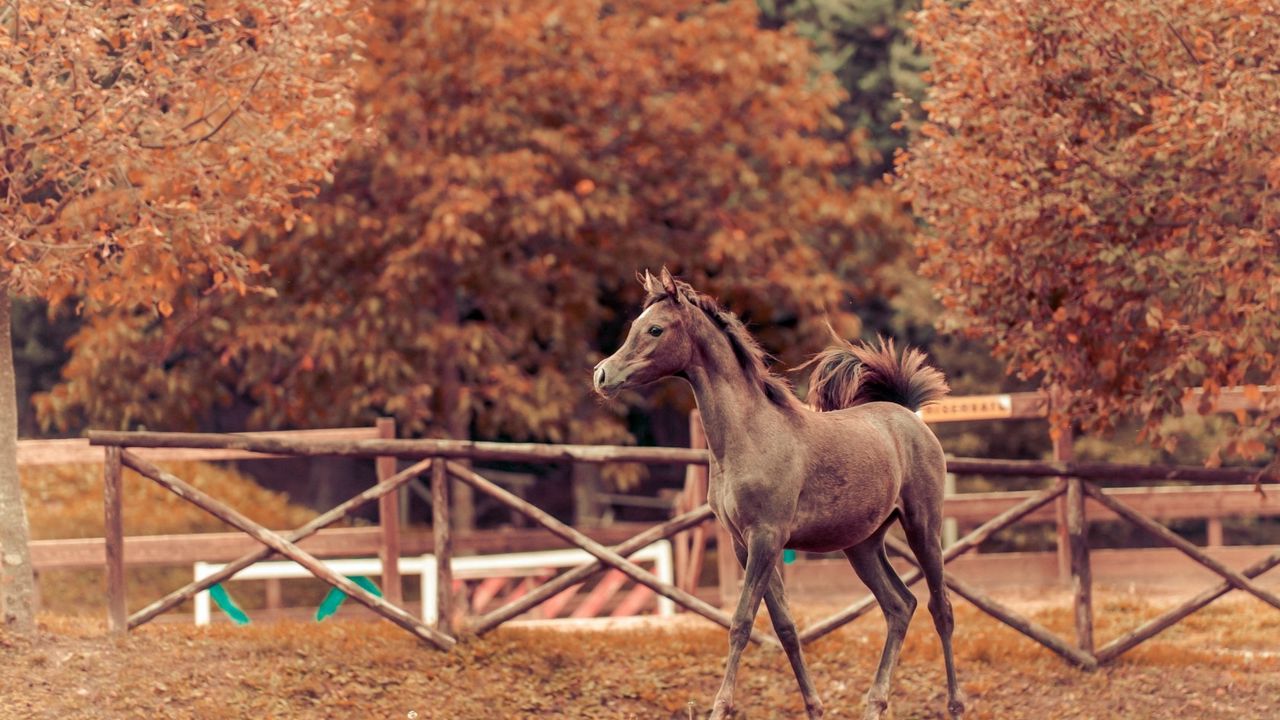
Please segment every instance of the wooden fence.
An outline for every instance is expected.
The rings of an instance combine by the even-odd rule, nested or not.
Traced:
[[[654,541],[703,526],[711,519],[711,509],[702,503],[609,548],[477,474],[459,460],[511,460],[531,462],[618,462],[673,463],[699,468],[709,463],[706,451],[695,449],[493,443],[468,441],[372,439],[342,440],[207,434],[90,432],[90,444],[106,447],[105,496],[109,626],[114,632],[133,628],[275,551],[299,563],[319,577],[440,650],[447,650],[455,641],[449,559],[452,553],[448,495],[451,482],[461,482],[485,494],[595,557],[595,561],[562,574],[516,600],[473,620],[467,630],[485,633],[609,566],[636,582],[727,628],[730,618],[677,584],[666,584],[626,558]],[[1234,469],[951,458],[950,472],[1054,478],[1049,487],[1021,498],[947,548],[947,561],[970,551],[997,532],[1055,502],[1065,503],[1067,543],[1075,606],[1075,642],[1064,640],[948,573],[947,583],[953,592],[1075,664],[1088,669],[1109,661],[1232,589],[1245,591],[1280,609],[1280,598],[1252,581],[1280,562],[1280,550],[1238,572],[1225,566],[1098,485],[1096,480],[1187,480],[1203,484],[1260,482],[1257,471]],[[144,459],[136,448],[196,448],[276,455],[398,458],[415,462],[294,531],[276,534]],[[297,543],[365,503],[388,496],[411,478],[430,473],[433,499],[433,551],[438,559],[439,622],[433,627],[420,623],[394,603],[377,597],[332,572]],[[121,468],[126,466],[222,519],[266,546],[240,558],[217,574],[191,584],[127,618],[124,610],[123,540],[119,525]],[[1092,584],[1084,510],[1086,498],[1178,549],[1223,580],[1174,609],[1095,650],[1092,621]],[[875,600],[869,597],[801,632],[805,642],[821,637],[870,609]],[[912,559],[898,541],[890,541],[890,550]],[[754,642],[777,643],[774,639],[754,630]],[[909,584],[921,579],[917,569],[902,578]],[[384,562],[394,566],[398,555],[384,554]]]

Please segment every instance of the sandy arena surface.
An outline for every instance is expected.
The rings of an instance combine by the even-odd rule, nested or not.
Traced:
[[[0,705],[6,718],[70,718],[656,718],[671,720],[705,717],[719,682],[726,642],[724,630],[686,614],[674,619],[515,624],[482,638],[468,638],[451,653],[437,653],[388,623],[344,619],[197,628],[186,624],[152,625],[122,637],[106,636],[102,622],[46,616],[35,640],[0,635],[6,670],[0,674]],[[956,642],[960,676],[972,719],[1134,718],[1269,720],[1280,716],[1280,612],[1250,598],[1227,597],[1102,670],[1084,673],[958,600]],[[830,718],[858,718],[883,639],[883,621],[875,611],[807,648],[807,657]],[[945,718],[942,662],[933,626],[922,606],[911,627],[892,693],[893,718]],[[751,648],[740,674],[738,719],[794,718],[803,716],[793,678],[781,651]],[[1097,636],[1104,643],[1172,602],[1115,592],[1098,597]],[[1058,633],[1069,633],[1072,611],[1059,597],[1017,600],[1019,608]],[[803,607],[797,613],[806,623],[821,618],[827,608]]]

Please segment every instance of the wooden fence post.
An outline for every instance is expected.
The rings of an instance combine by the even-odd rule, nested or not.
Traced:
[[[388,602],[397,606],[403,606],[402,584],[399,566],[400,548],[400,523],[399,492],[392,492],[379,497],[379,521],[382,533],[380,552],[382,571],[383,596]],[[381,483],[396,474],[396,458],[388,456],[378,456],[375,462],[377,483]],[[376,423],[379,439],[394,439],[396,435],[396,424],[394,418],[379,418]]]
[[[573,497],[574,515],[574,525],[578,527],[597,527],[602,525],[602,515],[600,466],[586,463],[575,462],[570,465],[570,479]],[[517,515],[520,520],[524,516]]]
[[[1207,519],[1207,532],[1206,545],[1209,547],[1220,547],[1224,545],[1224,537],[1222,519],[1219,517],[1211,517]]]
[[[688,552],[683,565],[677,565],[676,575],[683,580],[682,589],[694,594],[698,587],[702,569],[706,545],[706,524],[704,523],[688,531]],[[681,512],[692,510],[707,502],[709,471],[709,466],[697,465],[687,465],[686,470],[685,497],[685,507],[679,508]],[[702,424],[700,413],[696,409],[690,412],[690,434],[692,447],[707,447],[705,430]]]
[[[737,560],[731,537],[727,529],[717,521],[716,525],[718,582],[721,607],[731,607],[736,604],[737,598],[740,594],[740,585],[742,572]]]
[[[737,603],[740,592],[740,583],[742,579],[742,571],[735,554],[732,539],[727,529],[717,519],[715,523],[719,600],[718,605],[722,608],[731,607]],[[692,415],[698,417],[696,433],[692,431],[692,418],[691,416],[691,448],[704,451],[708,448],[704,429],[698,411],[694,410]],[[705,470],[707,477],[706,492],[704,496],[709,493],[710,463]]]
[[[452,609],[453,587],[451,564],[452,553],[450,519],[449,479],[444,458],[436,458],[433,463],[431,484],[432,490],[433,533],[437,572],[437,630],[446,635],[452,635]]]
[[[1084,652],[1092,654],[1094,650],[1092,608],[1092,583],[1085,504],[1084,479],[1072,477],[1067,480],[1066,505],[1066,526],[1077,645]],[[1069,462],[1073,452],[1073,430],[1069,427],[1054,441],[1054,455],[1057,462]]]
[[[1070,583],[1072,575],[1069,524],[1069,497],[1065,494],[1055,502],[1056,516],[1058,573],[1059,581],[1065,585]],[[1054,435],[1051,430],[1053,462],[1061,463],[1070,462],[1073,456],[1073,429],[1069,426],[1059,435]]]
[[[122,471],[121,448],[116,446],[107,446],[105,450],[104,479],[104,503],[106,570],[108,617],[108,631],[112,633],[124,633],[128,630],[125,583],[122,510]]]
[[[273,611],[279,610],[282,606],[282,584],[280,578],[268,578],[265,582],[265,605],[266,609]]]

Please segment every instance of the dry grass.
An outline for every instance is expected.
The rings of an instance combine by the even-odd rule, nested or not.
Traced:
[[[8,717],[185,718],[408,718],[411,710],[419,718],[687,718],[691,701],[704,715],[718,685],[725,647],[724,631],[682,618],[665,629],[585,632],[511,628],[465,642],[448,655],[429,650],[390,624],[341,621],[196,628],[185,625],[149,626],[124,638],[107,638],[99,621],[50,617],[35,642],[0,636],[7,669],[0,676],[0,705]],[[957,647],[962,681],[974,720],[986,718],[1179,718],[1268,719],[1280,716],[1280,613],[1251,599],[1226,598],[1125,657],[1119,664],[1095,673],[1081,672],[962,603],[958,607]],[[875,612],[808,649],[809,662],[831,718],[858,718],[882,640],[882,620]],[[944,701],[940,652],[926,612],[917,613],[894,684],[893,705],[896,718],[941,718]],[[747,653],[739,687],[740,718],[795,718],[803,713],[783,654],[753,649]],[[1160,609],[1130,595],[1099,598],[1099,638],[1104,641]],[[1039,622],[1064,633],[1071,623],[1068,608],[1050,605],[1030,612]]]

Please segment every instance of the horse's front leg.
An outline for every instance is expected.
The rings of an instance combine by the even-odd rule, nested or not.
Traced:
[[[778,531],[757,528],[748,530],[746,541],[747,552],[744,586],[735,612],[732,618],[729,636],[730,646],[723,682],[714,702],[710,720],[723,720],[728,717],[733,705],[733,697],[737,673],[742,653],[749,639],[754,619],[781,551],[782,537]]]
[[[775,632],[788,658],[799,686],[809,720],[818,720],[824,716],[824,708],[810,677],[805,664],[798,632],[788,607],[781,575],[775,563],[770,573],[767,587],[764,594],[764,601],[768,609]],[[734,548],[740,564],[745,568],[747,561],[747,550],[735,537]]]

